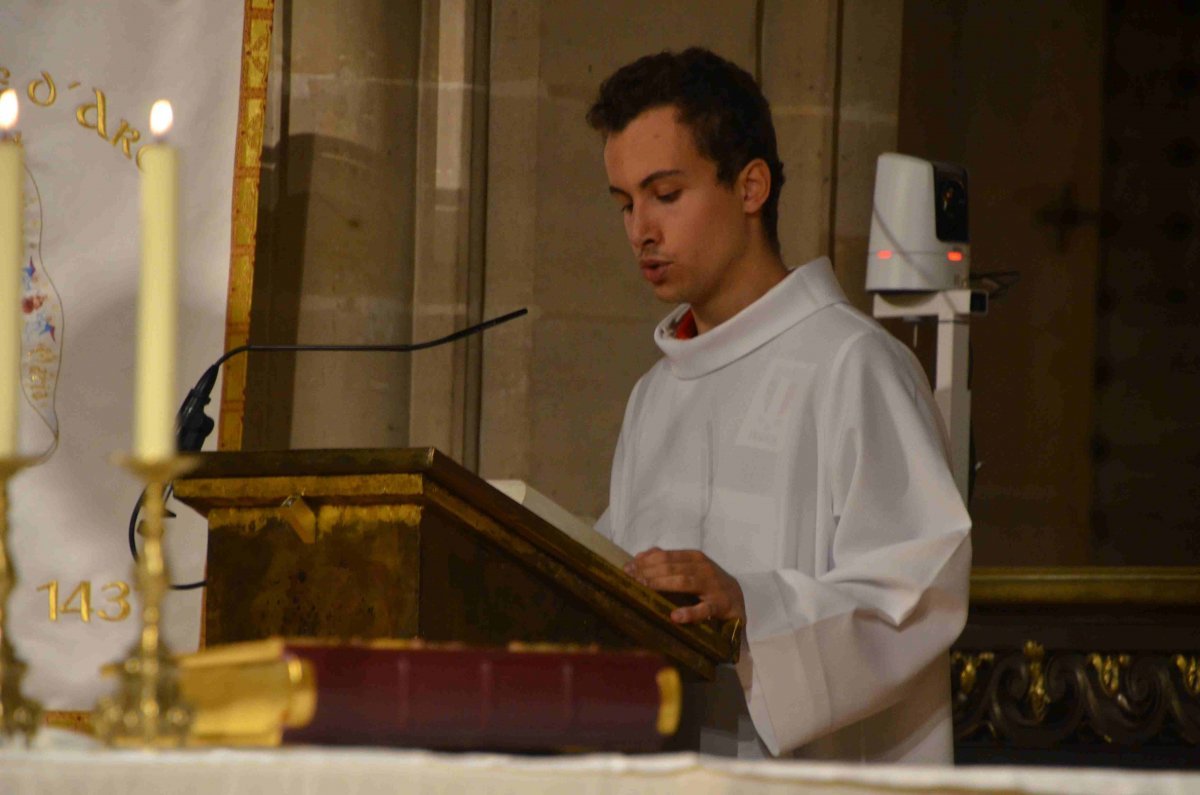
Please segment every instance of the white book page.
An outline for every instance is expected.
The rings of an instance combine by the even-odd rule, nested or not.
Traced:
[[[619,568],[632,559],[631,555],[595,530],[581,519],[523,481],[501,479],[487,481],[494,487],[608,562]]]

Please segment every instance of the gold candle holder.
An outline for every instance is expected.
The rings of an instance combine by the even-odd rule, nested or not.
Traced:
[[[32,461],[20,458],[0,459],[0,734],[6,742],[22,734],[27,745],[31,742],[39,727],[43,710],[41,704],[23,695],[20,685],[28,666],[16,656],[9,637],[8,618],[9,597],[17,581],[16,570],[9,552],[8,484],[13,476]]]
[[[93,733],[108,745],[131,747],[173,747],[183,745],[193,718],[192,710],[181,696],[177,666],[161,634],[161,605],[169,587],[163,544],[165,506],[163,497],[165,485],[195,466],[189,458],[175,457],[158,461],[123,459],[121,463],[140,477],[146,485],[140,528],[144,543],[135,568],[137,589],[141,599],[141,629],[139,638],[119,668],[119,682],[114,693],[99,700],[93,712]]]

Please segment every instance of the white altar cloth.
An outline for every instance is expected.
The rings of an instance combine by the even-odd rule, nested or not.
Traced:
[[[455,754],[378,749],[336,749],[298,746],[275,750],[196,750],[157,752],[92,750],[0,750],[0,795],[38,795],[61,792],[82,795],[236,795],[363,795],[378,793],[497,793],[507,794],[566,793],[573,795],[657,795],[676,792],[688,795],[731,795],[743,793],[818,793],[822,795],[850,795],[934,793],[940,795],[989,793],[1067,795],[1123,795],[1200,793],[1200,774],[1173,771],[1155,772],[1029,767],[937,767],[867,766],[831,763],[740,761],[690,754],[628,756],[604,754],[560,757],[534,757],[482,754]]]

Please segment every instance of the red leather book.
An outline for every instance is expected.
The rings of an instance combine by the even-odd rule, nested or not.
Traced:
[[[372,645],[326,645],[287,641],[285,654],[311,664],[316,683],[316,713],[305,727],[285,729],[283,742],[513,751],[577,749],[635,751],[654,751],[677,729],[681,697],[678,673],[655,654],[534,647],[528,650],[487,649],[410,644]]]

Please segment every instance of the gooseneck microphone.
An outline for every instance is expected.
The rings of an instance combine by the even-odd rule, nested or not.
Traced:
[[[435,339],[416,343],[379,345],[355,344],[249,344],[236,347],[226,352],[207,369],[186,396],[177,414],[176,421],[177,447],[180,453],[199,451],[215,426],[214,420],[205,413],[221,366],[236,355],[251,352],[393,352],[408,353],[448,344],[479,333],[508,322],[529,313],[526,307],[514,311]],[[133,560],[137,562],[136,530],[137,522],[145,496],[144,490],[133,509],[128,528],[128,543]],[[204,587],[206,580],[196,582],[170,585],[173,590],[188,590]],[[164,491],[164,503],[171,493],[172,487],[169,483]]]

